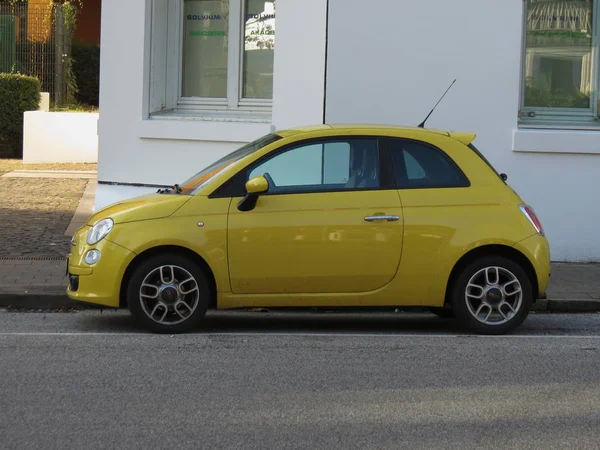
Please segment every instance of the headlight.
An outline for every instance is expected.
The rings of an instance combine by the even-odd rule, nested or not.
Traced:
[[[112,219],[109,218],[98,221],[92,228],[88,234],[87,239],[88,245],[95,245],[107,236],[112,229],[114,223]]]
[[[95,250],[91,250],[85,255],[84,260],[86,264],[90,265],[94,265],[100,260],[101,254],[99,250],[93,249]]]

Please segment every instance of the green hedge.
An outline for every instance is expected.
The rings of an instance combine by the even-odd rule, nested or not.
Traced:
[[[77,87],[77,91],[74,98],[80,103],[95,106],[99,106],[99,88],[100,66],[100,49],[98,45],[79,43],[73,43],[72,48],[72,59],[73,57],[72,70]]]
[[[23,144],[23,115],[25,111],[29,111],[38,110],[41,98],[41,86],[38,78],[12,74],[0,74],[0,154],[7,156],[21,157]]]

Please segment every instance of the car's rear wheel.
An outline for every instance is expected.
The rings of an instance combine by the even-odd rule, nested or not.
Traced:
[[[194,262],[187,258],[177,254],[169,253],[155,256],[143,262],[135,269],[127,288],[127,298],[128,306],[134,318],[150,331],[158,333],[182,333],[190,330],[198,325],[206,313],[211,294],[209,285],[203,272]]]
[[[505,334],[514,331],[526,318],[533,302],[533,291],[531,282],[526,273],[520,265],[509,259],[499,256],[490,256],[480,258],[467,266],[460,274],[453,288],[453,310],[460,322],[470,330],[480,334]]]

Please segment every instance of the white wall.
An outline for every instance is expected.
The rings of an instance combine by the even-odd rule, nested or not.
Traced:
[[[271,124],[216,120],[199,120],[191,117],[176,119],[160,118],[149,120],[145,110],[149,88],[149,49],[150,0],[102,0],[102,42],[100,94],[100,107],[102,111],[99,127],[99,183],[96,207],[147,191],[151,188],[134,188],[124,189],[103,183],[112,182],[129,184],[168,185],[183,181],[209,164],[246,143],[271,131]],[[326,0],[287,1],[277,5],[277,23],[275,71],[273,122],[278,129],[307,124],[322,123],[324,95],[324,69]],[[308,32],[307,19],[310,25]]]
[[[102,17],[100,100],[101,115],[99,126],[99,182],[109,182],[171,185],[184,180],[216,160],[244,144],[271,131],[268,123],[248,123],[222,122],[189,118],[179,120],[165,119],[148,120],[146,110],[149,74],[148,61],[150,35],[148,31],[150,0],[103,0]]]
[[[427,123],[427,127],[478,132],[475,143],[498,169],[508,174],[510,183],[536,210],[545,227],[551,246],[553,260],[581,261],[600,260],[600,238],[596,230],[600,219],[597,195],[600,191],[600,132],[559,131],[560,138],[545,131],[517,131],[521,54],[522,1],[468,0],[417,2],[398,2],[394,0],[382,0],[368,7],[364,0],[330,0],[330,14],[326,120],[331,123],[359,122],[410,125],[418,125],[454,79],[459,79]]]
[[[275,60],[273,123],[277,130],[305,125],[323,124],[325,56],[327,0],[290,0],[277,4],[277,27]]]
[[[600,217],[594,194],[600,191],[600,133],[561,131],[559,136],[540,130],[518,130],[517,123],[520,84],[522,1],[470,0],[415,2],[383,0],[372,5],[362,0],[330,0],[326,121],[332,123],[356,122],[418,125],[455,77],[459,80],[429,121],[427,126],[478,132],[476,143],[497,168],[509,174],[509,182],[536,209],[547,231],[554,260],[600,260],[600,241],[594,229]],[[149,0],[102,0],[102,60],[99,137],[99,203],[153,188],[143,188],[124,191],[101,183],[110,182],[171,185],[182,180],[246,142],[270,131],[270,124],[187,119],[173,120],[147,120],[144,108],[148,93]],[[278,129],[323,122],[326,0],[290,0],[277,5],[273,126]]]
[[[105,207],[123,200],[124,199],[136,197],[142,195],[153,193],[157,191],[157,188],[151,187],[126,186],[120,185],[108,185],[99,185],[96,194],[94,211],[97,211]]]
[[[35,111],[24,112],[23,162],[27,164],[32,163],[95,163],[98,159],[98,140],[97,127],[99,114],[95,113],[67,113]]]

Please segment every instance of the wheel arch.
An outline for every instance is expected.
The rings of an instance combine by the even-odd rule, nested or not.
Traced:
[[[195,252],[187,248],[176,245],[163,245],[150,248],[137,255],[131,262],[126,269],[121,281],[119,297],[119,304],[120,308],[127,308],[127,298],[126,294],[127,286],[135,270],[141,263],[149,258],[160,254],[169,253],[175,253],[189,258],[198,265],[205,275],[209,284],[212,293],[208,308],[215,309],[217,305],[217,290],[215,277],[212,270],[204,258]]]
[[[521,252],[512,247],[505,245],[499,245],[494,244],[490,245],[486,245],[472,249],[460,258],[456,263],[451,272],[447,283],[445,295],[445,304],[451,304],[451,295],[454,284],[462,271],[466,267],[474,261],[479,258],[492,255],[501,256],[511,260],[520,265],[526,273],[531,282],[534,295],[533,302],[535,303],[538,297],[539,289],[537,274],[533,265],[529,259]]]

